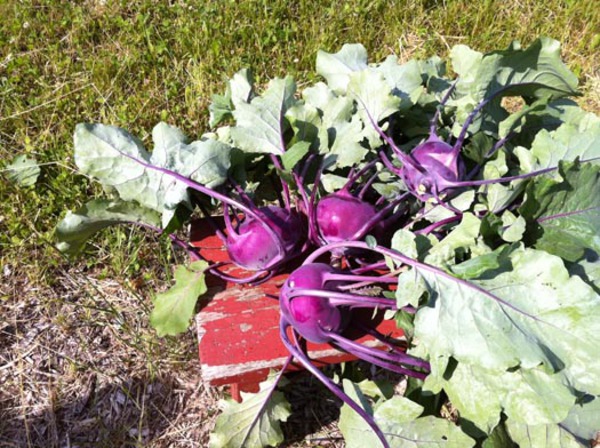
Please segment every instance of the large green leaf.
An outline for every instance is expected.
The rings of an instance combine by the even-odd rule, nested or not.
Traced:
[[[150,323],[156,330],[159,336],[179,334],[187,330],[190,320],[194,314],[195,306],[199,297],[204,294],[207,290],[205,279],[205,271],[209,264],[204,261],[194,261],[189,267],[183,266],[177,266],[174,274],[175,280],[175,285],[166,291],[157,295],[154,299],[154,308],[150,316]]]
[[[120,200],[97,199],[90,201],[75,212],[68,212],[64,219],[57,225],[55,233],[58,240],[57,246],[60,251],[69,255],[73,255],[80,251],[84,243],[97,232],[112,225],[133,223],[160,227],[160,215],[155,211],[141,206],[132,202],[127,202]]]
[[[566,121],[553,131],[542,130],[537,133],[531,147],[531,153],[536,159],[533,169],[556,168],[561,161],[573,161],[577,159],[584,161],[593,161],[600,164],[600,117],[590,113],[579,114],[571,113],[571,119]]]
[[[461,222],[441,241],[433,246],[428,252],[425,258],[426,262],[433,265],[440,266],[455,264],[455,257],[468,253],[470,249],[476,245],[480,231],[481,221],[471,213],[464,213]]]
[[[485,98],[496,96],[485,108],[486,119],[491,128],[497,130],[498,123],[506,118],[508,114],[499,105],[500,98],[504,96],[516,95],[528,98],[557,98],[577,94],[577,78],[560,59],[560,45],[557,41],[547,38],[539,38],[526,49],[522,49],[519,42],[513,42],[507,50],[493,52],[482,54],[462,45],[455,46],[451,52],[454,69],[459,76],[456,99],[450,103],[458,107],[457,115],[458,119],[453,131],[457,133],[472,108]],[[478,127],[477,122],[471,130],[476,131]]]
[[[269,397],[275,379],[271,378],[260,384],[260,392],[254,394],[242,393],[242,402],[238,403],[231,399],[222,400],[220,404],[222,408],[222,413],[217,419],[214,431],[210,434],[209,448],[259,448],[279,445],[284,439],[279,422],[285,422],[291,413],[291,407],[282,392],[276,391]],[[259,410],[265,403],[266,398],[268,401],[253,428],[251,426],[255,419]]]
[[[215,187],[225,181],[230,162],[230,146],[212,139],[198,140],[187,145],[185,137],[180,130],[164,123],[159,123],[153,130],[153,138],[155,145],[153,153],[149,154],[139,140],[120,128],[98,124],[78,124],[74,134],[75,152],[75,161],[81,172],[97,179],[104,185],[114,187],[124,201],[135,201],[143,206],[162,213],[162,227],[167,227],[180,204],[190,205],[186,185],[169,174],[159,171],[155,167],[167,169],[194,180],[208,187]]]
[[[285,113],[296,101],[294,97],[296,86],[292,77],[288,76],[283,79],[275,79],[270,82],[269,86],[263,94],[252,99],[250,103],[241,102],[237,104],[233,113],[237,124],[229,130],[237,147],[244,151],[254,153],[262,153],[281,154],[285,151],[284,142],[284,134],[290,125],[285,118]]]
[[[600,330],[600,298],[593,289],[576,276],[570,276],[561,259],[542,251],[515,247],[498,269],[485,271],[480,278],[464,282],[442,273],[418,269],[426,282],[430,296],[428,304],[417,312],[415,320],[415,336],[419,342],[414,354],[429,357],[431,364],[431,374],[426,381],[426,386],[435,392],[443,388],[462,415],[489,431],[497,423],[501,410],[518,422],[557,423],[564,419],[577,397],[573,389],[595,394],[600,391],[600,364],[594,337]]]
[[[419,98],[424,90],[423,85],[422,64],[415,60],[411,60],[401,65],[396,56],[389,56],[374,69],[382,73],[393,94],[401,99],[404,104],[411,105],[416,104]]]
[[[502,411],[515,421],[531,424],[556,424],[566,418],[576,399],[563,374],[551,374],[540,368],[525,369],[518,368],[509,370],[487,369],[475,363],[459,362],[455,365],[441,357],[435,362],[431,364],[435,366],[435,372],[425,381],[425,387],[434,391],[444,390],[455,408],[460,412],[461,417],[472,422],[483,431],[489,432],[499,423]]]
[[[317,73],[325,78],[330,88],[337,93],[345,93],[350,79],[350,75],[354,72],[360,71],[367,68],[367,50],[360,44],[345,44],[339,52],[335,53],[328,53],[322,50],[317,53],[316,68]]]
[[[395,396],[388,400],[381,400],[376,403],[373,411],[368,402],[367,395],[361,384],[356,384],[344,379],[344,392],[374,417],[376,423],[385,435],[390,448],[466,448],[474,446],[475,442],[450,421],[432,416],[419,417],[423,412],[423,407],[405,397]],[[341,410],[339,425],[340,430],[344,436],[347,448],[381,447],[381,443],[367,423],[354,411],[348,405],[344,404]]]
[[[535,242],[537,248],[542,249],[570,261],[575,261],[583,257],[585,250],[590,249],[596,252],[600,252],[600,167],[588,164],[570,164],[564,163],[559,171],[563,181],[557,181],[548,177],[540,177],[531,182],[526,191],[526,200],[520,208],[521,214],[529,220],[535,222],[535,226],[541,235]]]
[[[562,61],[560,55],[560,43],[555,40],[542,37],[533,42],[528,48],[522,49],[519,42],[513,42],[507,50],[495,51],[483,55],[462,45],[458,45],[452,49],[453,68],[459,75],[457,90],[463,93],[467,92],[476,98],[480,100],[502,89],[504,95],[508,94],[539,98],[550,97],[556,98],[577,94],[577,78],[566,66]]]
[[[399,110],[401,105],[401,98],[392,94],[392,90],[382,74],[373,70],[364,70],[359,72],[355,72],[350,75],[350,80],[347,88],[349,97],[357,101],[358,105],[357,111],[363,121],[368,127],[372,127],[369,116],[378,123]],[[409,108],[410,104],[407,100],[405,104],[405,108]]]
[[[9,164],[6,168],[9,180],[23,186],[27,187],[35,185],[39,176],[41,171],[39,166],[35,159],[28,157],[25,155],[20,155],[15,157],[11,164]]]
[[[574,263],[569,263],[568,266],[571,275],[577,275],[593,287],[600,295],[600,258],[599,254],[593,252],[591,253],[585,254],[589,256]]]
[[[329,133],[334,138],[326,156],[326,163],[330,170],[334,168],[343,168],[358,165],[364,158],[368,151],[366,147],[361,144],[365,137],[363,122],[356,114],[351,121],[335,123],[334,127],[329,129]]]
[[[307,103],[317,108],[321,118],[317,123],[318,128],[317,132],[319,144],[319,152],[326,157],[325,164],[329,170],[359,165],[363,160],[369,149],[363,143],[373,131],[370,124],[365,128],[365,124],[357,114],[353,114],[354,108],[353,100],[346,96],[339,96],[323,83],[317,83],[316,85],[303,91],[303,96]]]
[[[540,369],[549,374],[560,374],[563,387],[556,382],[556,394],[560,393],[561,387],[571,391],[575,389],[595,394],[600,392],[600,359],[597,355],[595,336],[600,330],[600,296],[578,276],[570,276],[561,259],[541,251],[531,249],[515,248],[497,270],[487,271],[478,280],[462,281],[438,271],[418,269],[425,280],[430,294],[429,303],[417,312],[415,320],[415,337],[421,342],[415,352],[432,360],[432,378],[443,378],[451,357],[458,362],[500,374],[510,369]]]
[[[596,438],[600,436],[600,396],[593,397],[587,396],[579,403],[573,407],[565,420],[561,422],[560,426],[578,438],[588,441]]]
[[[210,116],[209,117],[209,125],[212,127],[216,126],[226,119],[233,117],[233,110],[241,103],[246,103],[250,101],[253,91],[253,81],[251,72],[247,69],[242,69],[233,76],[228,82],[225,94],[221,95],[213,95],[212,101],[209,107]]]
[[[518,443],[521,448],[543,448],[547,447],[574,448],[587,448],[592,446],[591,442],[597,438],[600,433],[600,398],[589,397],[590,399],[573,407],[567,418],[559,424],[539,425],[508,420],[507,428],[511,437]]]

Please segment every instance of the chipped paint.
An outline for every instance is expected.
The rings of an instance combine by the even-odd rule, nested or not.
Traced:
[[[241,332],[246,332],[252,329],[253,327],[253,325],[252,324],[242,323],[239,327]]]

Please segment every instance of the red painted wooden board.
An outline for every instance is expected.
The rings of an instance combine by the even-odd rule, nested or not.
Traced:
[[[199,341],[199,351],[203,380],[210,385],[232,385],[232,396],[239,400],[239,390],[250,391],[258,391],[258,383],[265,379],[270,369],[280,370],[289,353],[280,339],[278,294],[281,286],[289,274],[283,273],[257,286],[238,285],[213,279],[209,282],[213,291],[218,291],[211,300],[198,314],[196,319]],[[191,236],[192,244],[200,249],[201,255],[211,262],[228,261],[227,253],[218,237],[214,236],[214,230],[202,220],[192,223]],[[309,343],[307,347],[311,359],[318,363],[337,363],[356,359],[353,355],[339,351],[327,344],[315,344]],[[393,321],[382,320],[377,329],[382,333],[390,335],[397,339],[403,339],[403,332],[398,329]],[[384,349],[380,343],[368,335],[357,339],[360,343]],[[239,268],[231,267],[229,273],[235,275],[249,275]],[[299,365],[293,365],[290,369],[298,369]]]

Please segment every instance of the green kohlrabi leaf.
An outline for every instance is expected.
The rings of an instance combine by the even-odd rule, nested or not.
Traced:
[[[114,201],[102,199],[97,199],[89,202],[75,212],[68,212],[64,219],[58,225],[55,232],[58,242],[57,246],[62,253],[73,255],[79,252],[85,242],[97,232],[109,226],[120,224],[134,224],[148,225],[154,227],[160,227],[160,216],[156,211],[142,207],[132,202],[127,202],[119,200]]]
[[[460,278],[467,279],[482,277],[486,271],[493,271],[501,268],[505,251],[511,249],[504,246],[493,252],[486,253],[476,257],[471,258],[461,263],[452,266],[451,269],[453,274]]]
[[[245,438],[244,448],[260,448],[270,446],[278,446],[284,439],[283,433],[280,426],[280,422],[285,422],[291,413],[291,407],[282,392],[275,391],[268,401],[264,410],[251,430],[252,423],[257,416],[257,412],[264,403],[273,386],[274,379],[272,378],[260,384],[260,392],[254,394],[242,393],[243,402],[238,403],[231,399],[221,400],[222,413],[217,419],[215,428],[210,437],[209,448],[241,448]]]
[[[431,297],[429,305],[416,312],[416,334],[431,357],[452,356],[460,362],[465,361],[490,369],[532,368],[543,364],[549,372],[561,371],[577,389],[591,393],[600,392],[600,385],[596,380],[600,374],[600,359],[595,354],[593,333],[600,329],[600,297],[577,276],[570,277],[561,259],[542,251],[518,248],[511,253],[508,261],[496,272],[487,271],[480,280],[460,281],[438,271],[417,269],[425,279]]]
[[[388,400],[380,400],[374,404],[374,413],[368,402],[365,392],[360,385],[344,379],[344,390],[355,402],[359,403],[369,414],[373,415],[376,423],[385,435],[390,448],[467,448],[475,445],[475,441],[462,432],[460,428],[447,420],[430,416],[420,417],[424,409],[419,405],[404,397],[396,396]],[[339,427],[344,437],[347,448],[381,447],[381,443],[373,431],[361,417],[345,403],[341,408]]]
[[[317,127],[317,131],[316,144],[316,148],[321,154],[326,154],[340,132],[336,128],[346,126],[351,120],[354,108],[354,103],[349,97],[336,95],[326,84],[320,82],[306,89],[301,93],[305,101],[305,108],[312,107],[318,112],[319,120],[312,121]],[[362,135],[358,134],[357,139],[363,139]]]
[[[327,193],[331,193],[340,189],[346,184],[348,179],[344,177],[331,174],[325,174],[321,176],[321,183],[324,189]]]
[[[480,231],[481,221],[470,213],[465,213],[460,224],[455,227],[442,241],[432,247],[425,258],[425,262],[437,266],[442,266],[455,264],[455,258],[459,255],[464,255],[470,248],[476,246]]]
[[[229,130],[237,147],[246,152],[257,153],[263,153],[281,155],[285,150],[284,134],[289,125],[284,116],[287,110],[295,104],[294,94],[296,90],[296,85],[292,77],[288,76],[282,80],[278,78],[271,81],[267,89],[263,94],[252,99],[250,103],[239,102],[233,112],[237,124]]]
[[[209,139],[197,141],[187,144],[181,130],[161,122],[153,129],[154,151],[150,156],[139,140],[120,128],[98,124],[77,124],[74,137],[75,149],[75,161],[81,172],[97,179],[105,186],[114,187],[124,201],[135,201],[144,207],[159,211],[162,215],[162,225],[166,228],[173,217],[178,206],[183,203],[189,207],[189,199],[186,185],[169,174],[159,170],[164,169],[178,173],[208,187],[213,187],[222,183],[226,178],[230,162],[230,147],[223,143]]]
[[[252,73],[247,69],[242,69],[234,75],[227,83],[227,89],[224,95],[213,95],[213,101],[208,107],[210,114],[210,118],[208,123],[210,127],[214,127],[228,118],[233,118],[233,109],[241,103],[247,103],[252,98],[252,89],[254,82],[252,78]]]
[[[593,446],[591,441],[596,441],[600,434],[600,397],[585,397],[584,402],[574,406],[565,420],[558,424],[538,425],[508,420],[507,427],[512,438],[518,443],[520,448],[528,448],[561,447],[586,448]]]
[[[320,144],[320,134],[319,132],[322,127],[322,119],[317,108],[309,104],[300,101],[286,111],[286,118],[290,123],[294,131],[294,135],[288,145],[289,147],[286,152],[290,151],[292,146],[300,142],[309,143],[308,147],[318,151]],[[328,141],[325,138],[325,147]],[[283,154],[282,158],[286,156]]]
[[[590,440],[582,440],[577,438],[570,432],[560,425],[553,424],[545,425],[530,425],[525,423],[515,422],[509,419],[506,423],[509,434],[513,441],[517,443],[520,448],[544,448],[548,447],[571,448],[590,448]]]
[[[320,82],[312,86],[307,88],[302,92],[302,96],[307,103],[315,107],[321,112],[322,119],[326,128],[340,121],[345,122],[351,119],[354,107],[352,100],[346,96],[339,96],[324,83]]]
[[[589,284],[600,294],[600,255],[592,251],[586,252],[586,257],[574,263],[569,263],[568,266],[571,275],[577,275],[582,278],[585,282]]]
[[[300,162],[303,157],[309,152],[310,147],[310,143],[305,141],[299,141],[286,151],[281,157],[284,169],[288,171],[292,170],[296,164]]]
[[[199,297],[206,293],[207,289],[205,279],[205,271],[209,264],[204,261],[194,261],[189,267],[183,266],[177,266],[175,272],[175,285],[168,290],[158,295],[154,298],[154,308],[150,316],[150,323],[156,330],[159,336],[179,334],[187,330],[190,320],[194,313],[195,306]]]
[[[531,153],[537,160],[534,169],[557,168],[560,161],[573,161],[577,159],[581,161],[592,161],[596,164],[600,163],[600,117],[588,112],[582,116],[573,115],[579,119],[565,122],[554,131],[542,130],[537,133],[531,147]]]
[[[571,410],[567,418],[559,425],[573,435],[586,441],[597,439],[600,435],[600,396],[593,397],[586,396],[575,406]]]
[[[35,159],[28,157],[25,155],[20,155],[14,158],[13,162],[6,167],[6,172],[7,170],[9,180],[25,187],[29,187],[35,185],[40,174],[41,170]]]
[[[443,388],[452,404],[459,412],[462,418],[474,423],[478,428],[488,433],[499,423],[502,412],[515,421],[537,424],[556,424],[565,418],[577,399],[561,374],[549,374],[540,368],[503,370],[487,369],[469,362],[448,363],[448,359],[439,358],[431,365],[435,367],[435,372],[426,379],[424,388],[437,393]]]
[[[460,77],[456,88],[457,98],[451,103],[459,107],[457,113],[458,119],[453,132],[457,133],[467,115],[480,101],[494,97],[484,108],[484,119],[492,128],[497,130],[498,123],[506,118],[508,114],[499,105],[500,98],[504,96],[517,95],[530,99],[537,98],[558,98],[577,94],[577,77],[565,66],[560,57],[560,46],[557,41],[547,38],[539,38],[526,49],[521,49],[519,42],[513,42],[507,50],[481,54],[461,45],[454,47],[452,51],[453,67]],[[479,128],[474,125],[470,130],[474,132]]]
[[[577,78],[566,66],[561,60],[559,42],[548,38],[539,38],[526,49],[522,49],[518,42],[513,42],[507,50],[492,52],[482,55],[459,45],[452,50],[453,66],[460,79],[456,89],[460,91],[467,91],[479,100],[487,97],[501,90],[503,96],[508,94],[534,98],[556,98],[577,94]]]
[[[552,424],[563,420],[576,397],[574,390],[595,394],[600,393],[600,365],[594,336],[600,331],[600,296],[577,276],[570,276],[561,259],[542,251],[515,247],[498,270],[485,272],[481,278],[467,282],[458,280],[440,271],[416,267],[425,280],[430,296],[429,303],[417,312],[415,320],[415,336],[420,342],[413,354],[430,359],[432,369],[426,383],[434,392],[443,386],[461,414],[490,430],[502,409],[511,417],[524,422],[542,419]],[[466,389],[474,390],[481,389],[469,399]],[[451,357],[458,366],[450,368]]]
[[[330,130],[334,136],[333,142],[325,158],[325,164],[331,171],[334,168],[343,168],[353,166],[359,164],[364,158],[368,151],[366,147],[361,144],[365,137],[364,128],[363,123],[356,114],[350,122],[339,122]]]
[[[536,179],[530,183],[526,191],[526,200],[520,208],[521,215],[533,222],[539,236],[535,243],[537,247],[570,261],[575,261],[581,258],[588,248],[600,254],[600,167],[588,164],[566,163],[561,165],[560,174],[564,180],[560,182],[545,176]]]
[[[316,68],[317,73],[325,78],[330,88],[337,93],[345,93],[350,79],[350,75],[354,72],[360,71],[367,68],[367,52],[364,46],[360,44],[345,44],[339,52],[335,53],[328,53],[324,51],[319,51],[317,55]]]
[[[317,83],[316,85],[305,90],[303,96],[306,102],[306,106],[310,105],[318,110],[321,119],[312,121],[317,127],[318,151],[325,156],[325,166],[330,170],[358,165],[363,161],[368,149],[364,143],[368,137],[372,137],[373,130],[371,125],[366,126],[357,113],[353,115],[354,105],[353,100],[345,96],[339,96],[323,83]]]
[[[382,73],[391,90],[391,93],[401,99],[402,103],[408,106],[416,104],[424,90],[423,85],[423,79],[421,71],[421,64],[415,59],[400,65],[396,56],[388,56],[385,60],[374,69]]]
[[[525,219],[521,216],[516,216],[510,211],[506,210],[502,215],[502,227],[500,231],[500,235],[504,241],[511,242],[516,242],[522,239],[526,229],[526,223]]]
[[[357,110],[363,121],[367,127],[372,128],[372,126],[369,115],[377,124],[400,109],[402,102],[400,98],[391,94],[391,89],[381,73],[371,70],[364,70],[359,72],[355,72],[350,75],[350,80],[347,88],[349,97],[356,100],[358,105]],[[407,101],[404,108],[410,107],[410,103]]]
[[[251,72],[247,69],[242,69],[233,76],[228,82],[226,91],[224,95],[213,95],[213,100],[209,107],[210,116],[209,119],[209,126],[213,127],[218,125],[227,118],[232,118],[233,109],[241,103],[246,103],[250,101],[253,91],[253,81]]]

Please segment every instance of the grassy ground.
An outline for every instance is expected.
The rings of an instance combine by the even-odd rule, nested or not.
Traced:
[[[207,108],[211,95],[223,91],[224,80],[242,67],[252,67],[259,82],[289,73],[302,83],[314,80],[314,63],[317,50],[337,51],[344,42],[362,42],[376,61],[393,52],[404,59],[447,54],[452,44],[463,43],[482,51],[503,48],[516,38],[527,44],[542,34],[562,41],[564,60],[582,81],[582,106],[600,112],[600,13],[594,0],[420,1],[241,1],[109,1],[92,0],[72,2],[0,0],[0,165],[19,154],[29,154],[45,165],[36,188],[19,188],[0,178],[0,446],[196,446],[205,444],[220,393],[200,386],[193,330],[177,339],[159,340],[146,325],[150,293],[165,286],[170,275],[171,253],[165,244],[138,231],[113,230],[103,233],[78,261],[67,262],[52,247],[53,227],[67,209],[74,209],[99,191],[97,186],[71,171],[72,131],[81,120],[119,125],[146,139],[151,128],[159,119],[182,127],[192,138],[207,130]]]

